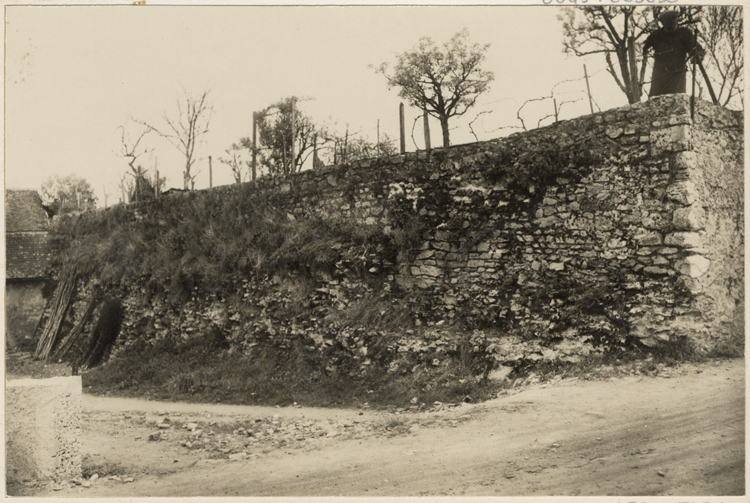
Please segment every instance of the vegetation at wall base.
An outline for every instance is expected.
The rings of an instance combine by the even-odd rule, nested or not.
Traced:
[[[269,344],[256,346],[250,355],[228,351],[227,344],[219,333],[182,343],[160,341],[152,345],[145,343],[133,346],[105,365],[83,374],[83,385],[88,392],[164,400],[259,405],[298,405],[331,407],[374,406],[410,406],[414,397],[420,402],[431,405],[434,401],[459,402],[469,398],[479,402],[490,398],[503,386],[477,376],[471,360],[458,358],[439,368],[422,366],[413,372],[390,372],[389,367],[376,363],[363,372],[355,361],[342,359],[336,368],[328,365],[320,353],[310,346],[297,343],[283,349]]]
[[[108,363],[83,374],[83,387],[88,393],[147,398],[156,400],[278,406],[366,407],[376,408],[430,406],[436,401],[444,403],[479,402],[493,398],[525,381],[544,382],[562,378],[596,379],[624,375],[656,376],[662,369],[685,363],[697,363],[716,358],[738,358],[743,354],[706,354],[695,351],[684,339],[656,347],[594,354],[576,361],[521,361],[506,380],[489,380],[484,353],[473,352],[466,339],[453,356],[439,366],[421,364],[395,371],[393,366],[377,359],[365,370],[353,359],[340,358],[336,366],[312,346],[298,342],[283,348],[270,344],[257,345],[250,354],[233,353],[219,331],[183,342],[162,340],[153,344],[142,342],[132,346]]]

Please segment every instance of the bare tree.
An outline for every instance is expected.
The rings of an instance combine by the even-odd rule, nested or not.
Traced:
[[[225,150],[227,157],[220,157],[219,161],[229,167],[237,184],[241,184],[246,177],[243,169],[243,165],[247,165],[249,163],[242,159],[242,153],[244,149],[241,145],[233,144],[230,148]]]
[[[444,146],[450,146],[450,137],[448,121],[452,117],[462,115],[476,103],[478,97],[487,90],[494,79],[494,74],[481,68],[489,45],[469,44],[468,30],[462,30],[440,48],[428,37],[421,38],[418,46],[411,50],[398,55],[395,68],[389,73],[387,63],[382,63],[375,71],[385,76],[389,87],[400,87],[399,96],[407,100],[414,106],[437,118],[441,125]]]
[[[183,173],[184,189],[194,188],[196,174],[192,174],[191,170],[196,160],[196,148],[202,136],[208,133],[211,116],[213,112],[213,106],[209,105],[209,90],[205,90],[197,97],[189,94],[183,89],[183,95],[177,103],[178,113],[175,118],[171,118],[165,113],[163,117],[166,127],[161,129],[142,121],[137,121],[166,139],[185,156],[185,168]]]
[[[128,165],[130,169],[129,175],[133,177],[134,181],[134,200],[137,201],[141,200],[143,195],[142,187],[145,176],[143,169],[140,164],[136,165],[137,159],[143,155],[152,151],[154,149],[141,148],[140,143],[150,131],[149,127],[144,130],[134,139],[130,138],[127,134],[124,126],[120,126],[121,132],[121,140],[122,146],[120,156],[128,159]]]
[[[664,7],[656,7],[650,8],[625,5],[609,6],[596,5],[579,7],[565,7],[558,18],[563,22],[564,43],[564,52],[582,56],[599,53],[604,54],[608,71],[631,104],[640,101],[644,79],[643,71],[639,76],[637,59],[641,53],[640,46],[649,33],[658,27],[657,18]],[[677,8],[683,22],[693,22],[697,13],[701,11],[701,6],[682,6]]]
[[[707,72],[715,79],[714,89],[720,103],[725,106],[738,105],[739,109],[744,107],[744,65],[743,14],[741,6],[712,6],[703,9],[700,30],[700,40],[706,52],[704,60]]]

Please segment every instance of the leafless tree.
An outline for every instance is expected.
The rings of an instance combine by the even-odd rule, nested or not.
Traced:
[[[663,7],[658,6],[651,8],[628,5],[566,7],[558,17],[563,23],[563,43],[565,52],[581,56],[600,53],[604,54],[608,71],[631,104],[640,101],[644,79],[643,71],[639,76],[637,59],[640,55],[639,47],[650,32],[658,27],[657,18]],[[693,22],[696,16],[701,11],[701,6],[682,6],[677,8],[683,22]]]
[[[130,172],[127,173],[134,178],[134,193],[136,201],[141,199],[141,187],[145,175],[141,164],[136,165],[136,162],[139,157],[152,151],[154,149],[142,148],[140,143],[150,131],[149,127],[145,129],[134,139],[127,135],[126,130],[124,126],[120,126],[121,132],[121,140],[122,146],[120,156],[127,159]]]
[[[172,118],[165,112],[163,119],[166,127],[159,128],[142,121],[138,121],[150,130],[155,132],[167,140],[179,151],[185,156],[185,168],[183,173],[184,189],[194,188],[196,174],[192,174],[191,170],[196,160],[196,148],[202,136],[208,133],[211,116],[213,112],[213,106],[209,104],[209,90],[205,90],[197,97],[183,90],[183,95],[177,102],[178,113],[176,117]]]
[[[713,6],[704,8],[702,12],[702,21],[700,25],[700,40],[706,52],[704,62],[707,71],[714,81],[714,89],[719,102],[725,106],[737,105],[740,109],[744,107],[744,98],[743,94],[744,82],[744,62],[743,17],[742,6]]]
[[[243,147],[237,144],[233,144],[230,148],[225,150],[227,157],[220,157],[218,161],[228,166],[231,170],[235,180],[238,185],[242,183],[246,177],[242,166],[248,164],[248,162],[243,160],[242,157]]]

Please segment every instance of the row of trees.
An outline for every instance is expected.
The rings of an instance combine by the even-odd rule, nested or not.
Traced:
[[[348,162],[363,158],[392,155],[398,152],[395,141],[385,133],[374,143],[360,136],[337,133],[327,124],[318,124],[298,109],[299,97],[291,96],[271,105],[255,114],[254,123],[257,130],[257,139],[245,135],[231,145],[218,160],[230,169],[238,184],[252,177],[253,166],[272,175],[299,172],[312,155],[314,167],[327,163]],[[464,114],[475,104],[478,97],[487,90],[494,77],[493,73],[480,68],[489,45],[470,44],[468,32],[464,29],[441,47],[428,38],[422,38],[417,48],[400,55],[392,72],[385,62],[374,69],[385,77],[389,87],[398,87],[400,96],[414,106],[437,118],[441,125],[444,146],[450,145],[449,119]],[[120,156],[129,161],[126,176],[121,179],[121,187],[132,202],[151,197],[155,184],[158,191],[161,179],[151,183],[138,159],[152,150],[142,146],[143,138],[152,133],[168,140],[184,157],[183,189],[194,188],[196,173],[193,169],[196,161],[196,147],[208,132],[213,108],[210,103],[208,90],[194,97],[183,90],[175,115],[164,114],[160,125],[133,118],[131,123],[139,128],[138,133],[129,135],[122,126]]]

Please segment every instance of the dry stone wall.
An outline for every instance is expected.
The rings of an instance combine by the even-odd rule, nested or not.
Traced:
[[[441,314],[451,320],[459,312],[504,325],[520,341],[532,339],[598,340],[636,338],[647,346],[689,335],[702,346],[743,330],[743,115],[698,101],[695,121],[691,120],[688,96],[671,95],[492,141],[331,167],[261,184],[261,190],[276,191],[293,216],[338,214],[371,225],[383,225],[386,232],[420,229],[418,249],[399,262],[399,284],[426,290],[442,299]],[[406,219],[422,225],[404,226]]]
[[[693,121],[688,97],[674,94],[496,140],[326,167],[281,178],[261,178],[253,190],[292,219],[347,219],[386,235],[399,246],[396,262],[377,265],[387,271],[384,291],[418,295],[429,308],[414,314],[415,323],[392,353],[416,354],[428,363],[457,331],[469,335],[474,349],[502,364],[532,360],[574,360],[588,352],[688,339],[698,347],[713,348],[729,339],[741,340],[744,328],[743,114],[698,101]],[[237,291],[209,293],[192,288],[188,298],[179,301],[150,293],[144,281],[118,286],[125,310],[123,345],[142,338],[180,337],[184,339],[220,329],[236,349],[247,351],[262,337],[309,337],[319,346],[332,345],[332,336],[365,364],[369,359],[362,334],[327,333],[312,319],[302,328],[292,320],[263,318],[268,303],[305,302],[335,311],[343,299],[329,299],[325,291],[343,292],[344,282],[320,277],[313,298],[297,299],[293,279],[269,288],[237,278]],[[154,208],[147,204],[132,209],[134,225]],[[81,288],[74,313],[81,311],[91,284]],[[188,204],[203,193],[169,195]],[[213,188],[213,198],[234,191],[234,187]]]

